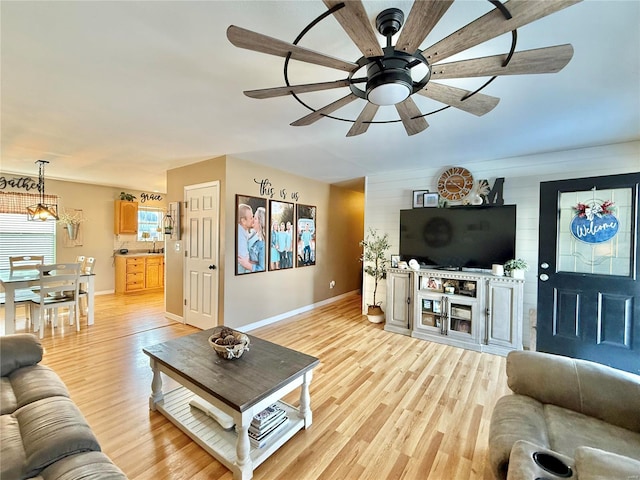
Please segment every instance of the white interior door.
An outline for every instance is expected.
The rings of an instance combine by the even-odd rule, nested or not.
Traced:
[[[185,188],[186,213],[185,218],[185,277],[184,282],[185,308],[184,317],[187,324],[203,329],[213,328],[217,325],[218,315],[218,306],[219,272],[218,268],[219,222],[219,181],[189,186]]]

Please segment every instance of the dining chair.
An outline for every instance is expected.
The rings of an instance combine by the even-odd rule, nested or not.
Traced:
[[[14,299],[14,318],[17,318],[17,310],[20,306],[24,307],[25,313],[25,328],[29,330],[31,321],[30,314],[30,303],[32,299],[37,298],[33,288],[16,289]],[[9,264],[11,272],[19,271],[36,270],[37,266],[44,264],[44,256],[40,255],[26,255],[22,256],[9,256]],[[6,302],[6,297],[5,293],[0,293],[0,304],[4,305]]]
[[[80,267],[80,263],[60,263],[58,264],[47,264],[38,266],[39,274],[39,285],[38,298],[31,300],[32,310],[31,314],[33,319],[38,319],[39,333],[40,338],[44,337],[45,321],[45,312],[49,310],[56,310],[61,307],[69,307],[69,325],[76,321],[76,331],[80,330],[78,299]],[[55,316],[51,321],[53,335],[57,323],[57,319]]]
[[[34,270],[40,265],[44,264],[44,256],[40,255],[26,255],[22,256],[9,256],[10,271],[27,270]]]
[[[85,314],[87,313],[88,305],[88,283],[83,281],[82,276],[80,279],[79,295],[79,299],[82,313]],[[84,260],[83,266],[81,270],[81,274],[93,274],[95,263],[95,257],[86,257]]]
[[[84,269],[86,257],[83,255],[77,255],[76,258],[75,262],[81,264],[81,271]]]

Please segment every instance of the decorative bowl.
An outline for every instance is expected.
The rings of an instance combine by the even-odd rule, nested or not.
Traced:
[[[249,350],[249,346],[250,342],[249,337],[245,334],[223,326],[213,328],[213,333],[208,339],[209,344],[220,357],[229,360],[240,358],[244,352]]]

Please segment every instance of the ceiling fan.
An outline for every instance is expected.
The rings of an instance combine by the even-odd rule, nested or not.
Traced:
[[[451,107],[479,116],[486,114],[498,104],[500,98],[478,93],[499,75],[512,75],[554,73],[566,66],[573,56],[573,47],[568,44],[515,52],[518,28],[577,3],[582,0],[509,0],[503,4],[498,0],[488,0],[494,7],[491,11],[471,22],[445,38],[424,49],[420,46],[452,4],[454,0],[415,0],[405,23],[404,12],[394,7],[383,11],[376,17],[376,29],[386,40],[386,46],[382,47],[360,0],[323,0],[328,9],[306,27],[292,43],[284,41],[232,25],[227,30],[227,37],[232,44],[238,47],[285,58],[284,74],[286,86],[245,91],[245,96],[260,99],[291,95],[312,112],[294,122],[291,126],[307,126],[324,117],[343,120],[330,114],[359,98],[368,102],[355,120],[346,120],[354,124],[346,136],[363,135],[371,123],[392,123],[373,121],[379,106],[394,105],[400,118],[408,135],[415,135],[429,126],[424,116]],[[330,15],[334,16],[364,56],[355,61],[346,61],[297,45],[303,36],[320,21]],[[291,59],[348,72],[347,78],[326,82],[291,85],[288,78],[288,64]],[[510,31],[512,35],[511,50],[505,54],[446,63],[440,63],[451,56]],[[317,110],[310,107],[299,98],[298,94],[345,87],[351,89],[349,94]],[[434,80],[466,78],[471,77],[492,77],[474,92],[440,83]],[[411,97],[417,93],[447,106],[424,115]],[[400,33],[394,46],[391,38]]]

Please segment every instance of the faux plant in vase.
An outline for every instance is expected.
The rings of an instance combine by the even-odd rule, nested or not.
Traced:
[[[378,302],[376,298],[379,282],[386,278],[387,268],[387,252],[390,247],[388,238],[388,234],[380,235],[375,229],[370,228],[366,239],[359,243],[364,249],[361,259],[364,265],[364,272],[374,278],[373,303],[368,304],[367,316],[372,323],[381,323],[384,319],[384,313],[380,306],[381,302]]]
[[[527,262],[521,258],[509,260],[504,264],[504,269],[511,277],[515,278],[524,279],[524,272],[528,270],[529,266]]]
[[[77,211],[74,213],[68,213],[67,211],[63,211],[59,216],[57,223],[60,223],[66,231],[69,239],[72,240],[76,240],[78,233],[79,227],[82,222],[86,221],[81,211]]]

